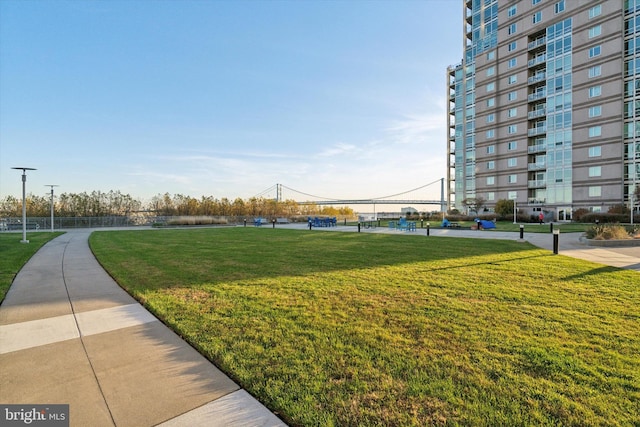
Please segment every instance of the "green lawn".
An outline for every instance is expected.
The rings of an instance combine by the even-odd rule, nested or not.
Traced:
[[[35,233],[30,233],[26,236],[30,243],[26,244],[20,243],[22,239],[22,233],[0,233],[0,302],[3,300],[15,277],[22,267],[31,257],[31,256],[47,242],[64,233],[58,232],[39,232]]]
[[[415,426],[438,425],[483,426],[637,426],[640,419],[640,274],[565,257],[518,242],[361,233],[345,233],[243,227],[218,229],[93,232],[89,243],[101,262],[123,287],[290,425],[297,426]]]

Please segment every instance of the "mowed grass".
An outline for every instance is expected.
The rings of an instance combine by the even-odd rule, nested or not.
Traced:
[[[0,233],[0,302],[3,301],[5,296],[17,274],[26,262],[46,243],[50,240],[64,233],[61,232],[37,232],[37,233],[27,233],[28,244],[21,243],[22,237],[22,233]]]
[[[438,425],[485,426],[628,426],[640,423],[640,274],[565,257],[520,242],[275,229],[242,228],[96,232],[89,238],[94,253],[119,283],[164,321],[291,426],[415,426]]]

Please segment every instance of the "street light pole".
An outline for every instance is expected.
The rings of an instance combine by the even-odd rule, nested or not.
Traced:
[[[26,170],[36,170],[35,168],[21,167],[14,167],[11,169],[21,170],[23,171],[22,178],[22,212],[23,234],[23,238],[20,243],[30,243],[26,238]]]
[[[55,231],[54,230],[54,187],[60,186],[58,185],[54,185],[48,184],[44,186],[48,186],[51,187],[51,232]]]

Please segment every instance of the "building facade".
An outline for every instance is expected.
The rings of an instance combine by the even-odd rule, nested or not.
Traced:
[[[460,64],[447,68],[447,87],[449,103],[448,124],[448,206],[464,212],[466,200],[482,198],[490,211],[500,199],[515,200],[518,210],[533,214],[544,213],[548,219],[569,220],[577,209],[606,212],[614,205],[632,206],[635,187],[640,185],[640,0],[463,0],[464,55]]]

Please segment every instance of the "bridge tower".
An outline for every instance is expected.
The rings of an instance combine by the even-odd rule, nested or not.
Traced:
[[[277,202],[281,202],[282,200],[282,184],[276,184],[276,197],[275,201]]]

